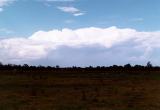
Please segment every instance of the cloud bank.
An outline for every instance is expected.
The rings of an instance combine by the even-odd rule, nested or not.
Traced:
[[[154,32],[140,32],[134,29],[128,28],[123,29],[115,27],[104,28],[91,27],[87,28],[83,28],[72,30],[67,28],[60,30],[55,29],[50,31],[40,31],[36,32],[31,36],[27,38],[16,38],[0,39],[0,61],[8,63],[20,63],[20,64],[24,63],[48,65],[54,65],[59,64],[63,66],[70,66],[75,65],[79,66],[92,65],[103,65],[122,64],[131,62],[136,63],[144,63],[149,60],[151,60],[155,63],[158,63],[159,56],[158,56],[160,45],[160,31]]]

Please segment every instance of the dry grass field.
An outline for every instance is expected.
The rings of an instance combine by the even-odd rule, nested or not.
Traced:
[[[73,72],[69,73],[53,72],[25,72],[5,71],[1,71],[0,78],[0,110],[160,110],[160,73],[156,72],[144,73],[143,75],[140,71],[137,75],[137,73],[128,74],[124,73],[79,73]]]

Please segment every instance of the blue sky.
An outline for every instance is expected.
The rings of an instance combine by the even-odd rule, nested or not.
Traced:
[[[30,35],[34,32],[40,30],[48,30],[56,28],[57,29],[61,29],[65,27],[74,29],[84,27],[93,27],[91,26],[99,27],[103,27],[116,26],[126,28],[124,27],[130,28],[128,27],[133,28],[138,30],[142,30],[149,31],[159,30],[160,26],[158,23],[160,18],[159,14],[160,14],[159,0],[91,0],[78,0],[67,2],[68,1],[62,2],[55,1],[39,0],[18,0],[8,4],[8,6],[4,6],[3,12],[0,13],[0,28],[5,28],[9,30],[14,31],[14,34],[12,33],[13,36],[26,36]],[[60,10],[56,8],[59,7],[74,7],[78,9],[84,13],[84,15],[80,16],[73,16],[72,14],[63,12]],[[4,35],[6,33],[0,32],[1,35]],[[7,1],[11,1],[13,0],[9,0]]]
[[[160,25],[159,21],[160,17],[160,6],[159,8],[160,0],[0,0],[0,52],[1,52],[0,56],[7,56],[0,59],[2,62],[9,63],[21,63],[19,64],[27,63],[31,64],[54,65],[59,64],[63,66],[67,66],[76,65],[80,66],[84,65],[102,65],[123,64],[128,63],[137,64],[144,64],[150,60],[155,64],[159,65],[158,59],[159,61],[160,59],[158,56],[159,52],[159,47],[158,43],[160,32]],[[72,53],[77,57],[73,58],[68,52]],[[110,57],[112,58],[107,60],[105,63],[103,59],[108,59],[106,58]],[[11,56],[16,52],[18,54],[15,56]],[[30,54],[34,52],[34,50],[38,54]],[[17,45],[21,45],[21,48],[17,47]],[[65,59],[73,59],[71,61]],[[21,50],[26,50],[25,52]],[[11,55],[7,55],[10,53]]]

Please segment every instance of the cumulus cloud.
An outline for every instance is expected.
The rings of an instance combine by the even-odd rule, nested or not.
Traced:
[[[71,29],[54,30],[48,31],[40,31],[36,32],[31,36],[27,38],[14,38],[4,39],[0,40],[0,56],[2,61],[9,62],[21,62],[26,61],[31,62],[44,60],[48,59],[52,59],[54,63],[68,64],[72,65],[81,64],[100,65],[102,61],[105,65],[103,58],[107,59],[106,62],[109,61],[111,65],[113,63],[125,61],[127,63],[131,61],[137,62],[138,61],[145,61],[151,57],[152,53],[155,50],[160,48],[160,31],[154,32],[140,32],[133,29],[127,28],[123,29],[115,27],[103,28],[89,27],[91,28],[82,28],[73,30]],[[74,59],[73,57],[74,54]]]
[[[0,48],[1,52],[4,52],[5,53],[5,57],[7,57],[14,60],[19,59],[23,59],[28,60],[28,59],[32,60],[33,59],[37,59],[42,57],[46,55],[45,48],[46,48],[43,44],[43,43],[34,42],[34,41],[28,39],[22,38],[12,38],[8,39],[5,39],[1,40],[0,44]]]
[[[57,7],[58,9],[64,12],[69,13],[75,16],[80,16],[85,14],[86,13],[82,12],[78,9],[74,7]]]
[[[3,7],[8,5],[13,2],[17,0],[0,0],[0,12],[4,11],[3,10]]]
[[[100,28],[91,27],[89,28],[85,28],[73,30],[70,29],[54,30],[48,32],[40,31],[35,33],[30,37],[28,38],[35,41],[39,41],[52,42],[55,46],[60,45],[72,46],[76,47],[80,47],[84,45],[92,45],[97,44],[105,47],[108,48],[115,44],[119,43],[117,42],[122,42],[132,38],[134,36],[135,32],[135,30],[129,29],[119,29],[115,27],[105,28],[104,29]]]

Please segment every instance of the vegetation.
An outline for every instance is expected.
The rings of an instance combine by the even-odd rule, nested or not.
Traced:
[[[22,66],[9,64],[5,65],[1,63],[0,66],[0,110],[160,110],[160,67],[154,67],[149,61],[146,66],[137,65],[133,66],[128,64],[121,66],[114,65],[110,67],[91,67],[93,66],[82,68],[80,67],[62,68],[58,66],[54,67],[30,66],[26,64]]]
[[[54,66],[56,67],[46,66],[40,66],[42,65],[36,66],[30,66],[26,64],[22,65],[8,64],[3,65],[0,61],[0,70],[10,70],[10,71],[12,70],[17,71],[15,70],[20,71],[26,71],[28,70],[33,71],[31,70],[35,71],[33,70],[49,71],[55,71],[59,70],[57,71],[61,70],[65,72],[66,71],[92,71],[96,72],[95,71],[101,72],[102,71],[113,71],[111,72],[118,71],[122,71],[120,70],[129,71],[127,70],[141,71],[139,70],[144,71],[148,70],[155,71],[159,71],[160,69],[160,67],[158,66],[152,66],[151,62],[148,62],[146,66],[138,65],[132,66],[129,64],[127,64],[123,66],[119,66],[115,65],[107,67],[103,66],[91,67],[93,66],[85,67],[75,67],[77,66],[69,67],[61,67],[58,65]]]

